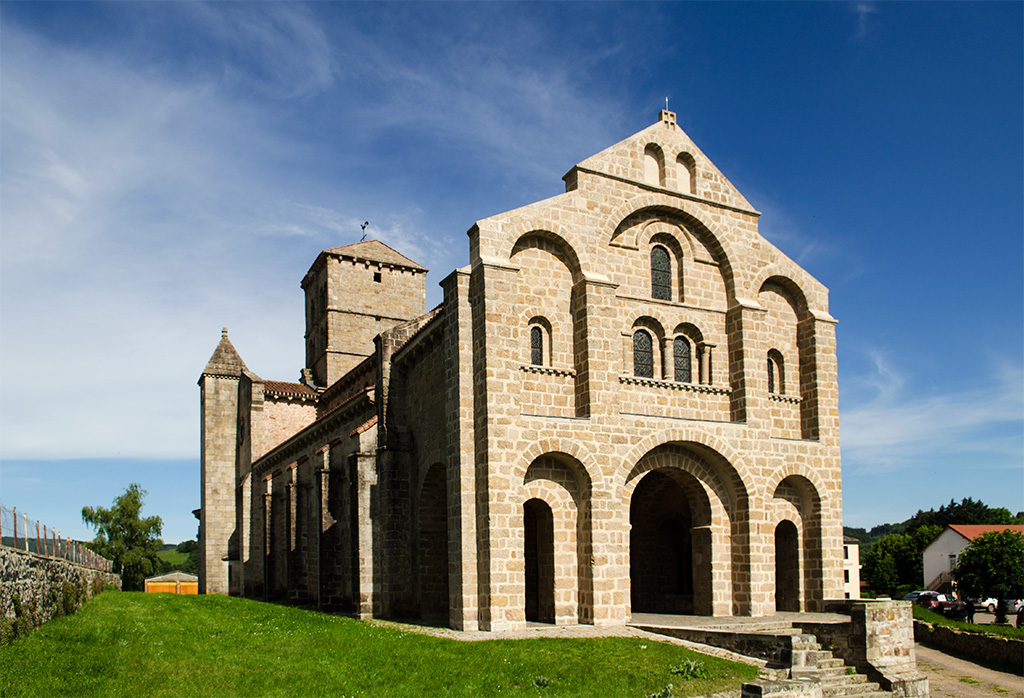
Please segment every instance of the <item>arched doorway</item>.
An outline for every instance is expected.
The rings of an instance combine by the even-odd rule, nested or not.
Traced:
[[[775,611],[780,612],[800,612],[800,562],[798,532],[795,524],[788,520],[783,520],[775,527]]]
[[[781,533],[778,525],[776,529],[776,575],[778,580],[780,545],[784,545],[780,552],[785,556],[795,555],[795,562],[787,562],[794,570],[796,592],[786,592],[797,601],[787,601],[788,605],[796,604],[799,611],[820,611],[824,604],[822,545],[821,501],[816,488],[807,478],[799,475],[790,475],[782,480],[775,489],[771,504],[776,512],[776,520],[789,524],[791,529]],[[782,589],[777,586],[776,596],[782,595]],[[790,553],[790,546],[795,549]]]
[[[550,506],[541,499],[530,499],[524,503],[525,614],[527,622],[555,623],[555,607],[554,578],[555,574],[553,516]]]
[[[447,624],[449,617],[448,517],[447,492],[444,466],[435,463],[429,470],[423,482],[420,493],[418,512],[416,569],[418,586],[418,602],[421,618],[426,621]]]
[[[694,527],[694,487],[700,487],[693,477],[679,470],[665,468],[652,471],[645,475],[634,490],[630,504],[630,559],[631,607],[634,612],[694,614],[710,612],[710,579],[703,579],[710,571],[709,565],[703,563],[710,560],[710,538],[705,527]],[[707,583],[697,584],[698,578]]]

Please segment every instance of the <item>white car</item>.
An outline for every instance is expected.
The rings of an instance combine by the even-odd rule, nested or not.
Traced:
[[[998,600],[994,598],[987,598],[987,599],[975,601],[975,605],[978,610],[984,609],[991,613],[995,613]],[[1020,599],[1006,599],[1007,614],[1010,615],[1016,614],[1020,607],[1022,602]]]

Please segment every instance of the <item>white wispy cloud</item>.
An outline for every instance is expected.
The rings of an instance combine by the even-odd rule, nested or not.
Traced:
[[[1024,373],[1020,366],[997,365],[986,384],[973,388],[942,392],[910,393],[906,388],[906,378],[897,366],[880,352],[873,352],[874,373],[864,376],[854,390],[869,397],[851,406],[841,408],[841,426],[844,463],[857,473],[886,472],[910,466],[919,466],[955,454],[971,454],[975,458],[981,458],[991,467],[1011,467],[1019,470],[1024,454]]]
[[[543,69],[541,57],[517,65],[507,46],[452,42],[433,56],[428,42],[401,55],[373,29],[343,23],[329,36],[309,6],[188,4],[158,6],[134,19],[150,28],[164,22],[194,35],[204,55],[175,61],[158,50],[52,42],[8,20],[3,27],[2,108],[0,307],[3,316],[0,411],[4,432],[0,453],[3,458],[134,457],[191,457],[198,450],[196,380],[226,324],[249,367],[266,377],[294,381],[302,364],[302,302],[298,282],[317,250],[359,240],[362,220],[372,221],[368,232],[433,270],[427,302],[437,302],[436,283],[467,258],[464,232],[474,220],[452,211],[452,200],[411,197],[389,177],[370,188],[363,172],[396,133],[416,133],[447,178],[473,175],[445,169],[444,148],[466,154],[490,175],[526,182],[541,177],[557,190],[559,170],[586,141],[609,142],[604,130],[617,116],[566,123],[599,103],[574,86],[568,68]],[[336,115],[337,123],[306,130],[292,120],[307,106],[312,116]],[[88,409],[52,409],[53,401],[75,395]]]
[[[852,41],[861,41],[867,37],[871,29],[871,17],[879,12],[876,2],[857,1],[850,4],[851,9],[854,14],[856,22],[854,33],[851,38]]]

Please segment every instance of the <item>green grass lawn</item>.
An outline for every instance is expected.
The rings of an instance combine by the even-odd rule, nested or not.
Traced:
[[[691,696],[734,688],[756,677],[756,668],[690,652],[675,645],[636,638],[496,640],[471,643],[435,638],[391,627],[270,604],[228,597],[106,592],[89,601],[76,615],[52,621],[30,636],[0,649],[0,696],[82,695],[87,696],[448,696],[645,696],[673,683],[675,696]],[[708,678],[686,680],[670,670],[690,658],[703,662]]]
[[[1024,628],[1018,628],[1010,626],[1003,626],[988,624],[971,624],[961,621],[950,620],[941,615],[926,609],[917,604],[913,604],[912,610],[914,619],[942,626],[946,626],[970,633],[997,635],[1014,639],[1024,639]],[[1013,618],[1008,619],[1012,622]]]

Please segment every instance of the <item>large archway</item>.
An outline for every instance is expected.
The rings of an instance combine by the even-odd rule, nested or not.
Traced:
[[[416,576],[418,604],[421,618],[425,621],[447,624],[449,619],[448,513],[447,502],[447,491],[444,466],[436,464],[429,469],[421,487],[418,505],[418,522],[416,536]]]
[[[745,615],[750,613],[749,515],[746,489],[736,470],[722,454],[708,446],[690,441],[674,441],[653,447],[642,456],[627,476],[623,492],[630,517],[629,563],[631,611],[712,615]]]
[[[555,568],[553,519],[551,507],[541,499],[531,499],[524,503],[525,615],[528,622],[555,623],[555,596],[554,592]]]
[[[634,612],[694,614],[710,614],[712,610],[711,558],[711,538],[707,519],[708,501],[700,485],[692,475],[675,468],[662,468],[646,473],[636,487],[630,502],[630,569],[631,607]]]

